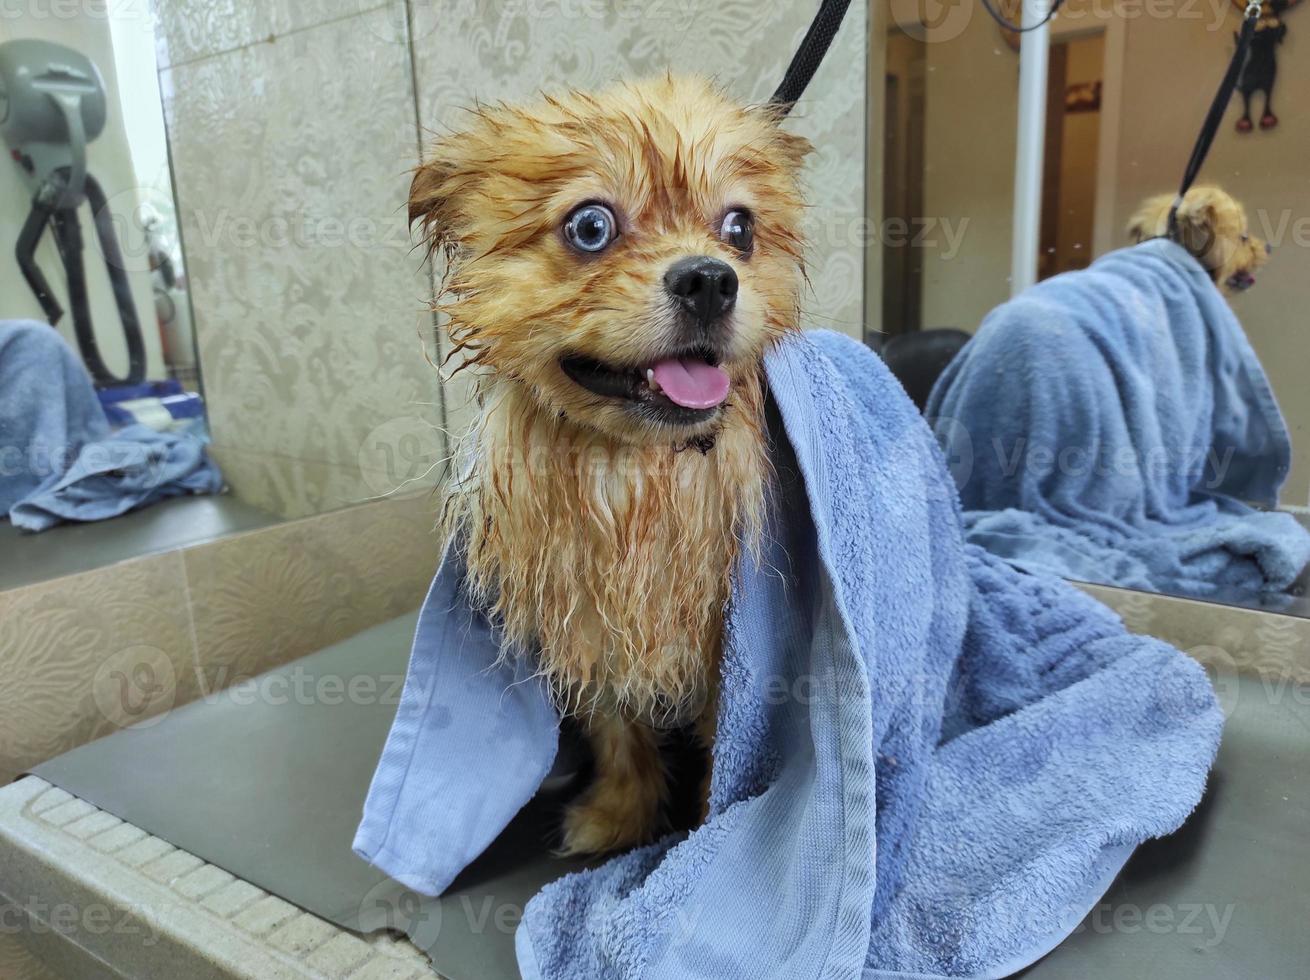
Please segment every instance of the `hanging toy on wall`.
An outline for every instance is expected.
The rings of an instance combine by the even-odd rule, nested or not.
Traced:
[[[1251,115],[1252,97],[1260,92],[1264,97],[1263,110],[1259,123],[1260,130],[1270,130],[1277,126],[1279,121],[1272,108],[1272,95],[1277,73],[1276,49],[1284,40],[1287,30],[1282,18],[1284,13],[1299,4],[1302,0],[1264,0],[1252,40],[1237,83],[1237,90],[1243,101],[1243,113],[1236,123],[1237,132],[1250,133],[1254,127]],[[1233,0],[1235,6],[1243,10],[1249,5],[1247,0]]]

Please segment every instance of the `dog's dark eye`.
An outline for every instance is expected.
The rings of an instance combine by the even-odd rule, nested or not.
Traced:
[[[580,251],[588,253],[597,253],[606,248],[617,236],[617,223],[610,209],[600,204],[585,204],[571,212],[563,226],[564,235],[569,244]]]
[[[752,252],[754,239],[753,228],[753,216],[746,210],[733,210],[726,214],[721,224],[720,233],[721,240],[743,253]]]

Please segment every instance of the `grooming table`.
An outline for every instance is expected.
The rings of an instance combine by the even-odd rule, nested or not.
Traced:
[[[20,530],[7,521],[0,521],[0,551],[6,558],[0,565],[0,591],[11,589],[111,565],[126,560],[191,546],[235,533],[261,528],[276,523],[279,519],[228,494],[173,497],[111,519],[86,523],[68,522],[38,534]]]
[[[29,926],[23,940],[62,977],[348,977],[355,980],[433,976],[459,980],[514,980],[513,933],[524,904],[543,883],[579,865],[549,855],[550,836],[579,760],[571,746],[540,795],[440,900],[420,899],[355,858],[349,848],[363,798],[398,698],[415,617],[408,615],[212,697],[176,710],[156,724],[121,732],[61,756],[0,792],[0,897],[23,910]],[[1137,977],[1202,979],[1303,976],[1310,961],[1310,930],[1305,929],[1310,868],[1310,700],[1304,691],[1250,677],[1224,678],[1221,696],[1231,713],[1219,761],[1204,803],[1179,833],[1140,848],[1103,901],[1065,943],[1022,975],[1036,980]]]

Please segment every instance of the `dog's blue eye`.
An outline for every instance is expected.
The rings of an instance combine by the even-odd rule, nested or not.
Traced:
[[[722,222],[720,230],[720,239],[742,253],[748,254],[752,251],[754,239],[753,230],[753,217],[748,210],[735,210],[727,213]]]
[[[599,204],[586,204],[573,211],[566,220],[563,229],[564,235],[569,244],[582,252],[595,253],[602,251],[617,237],[617,224],[611,209]]]

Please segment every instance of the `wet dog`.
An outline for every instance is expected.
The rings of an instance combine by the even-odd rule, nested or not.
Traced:
[[[1227,193],[1214,186],[1202,186],[1189,189],[1177,214],[1178,242],[1201,263],[1226,296],[1241,292],[1255,285],[1255,271],[1266,262],[1270,249],[1264,241],[1250,234],[1247,216],[1242,206]],[[1135,242],[1166,235],[1168,228],[1168,216],[1176,196],[1162,193],[1144,201],[1129,223],[1128,233]]]
[[[445,316],[452,349],[474,372],[479,407],[446,508],[446,528],[464,550],[469,594],[503,631],[505,656],[531,656],[564,710],[580,717],[595,751],[595,780],[564,816],[563,851],[602,852],[646,842],[661,830],[668,789],[661,744],[666,729],[687,724],[712,741],[723,616],[739,556],[760,540],[767,473],[762,359],[769,346],[798,326],[798,296],[803,277],[799,170],[809,144],[780,128],[777,108],[743,106],[701,79],[668,77],[594,94],[572,92],[522,106],[496,105],[474,109],[463,131],[439,138],[411,184],[410,214],[448,265],[437,307]]]

